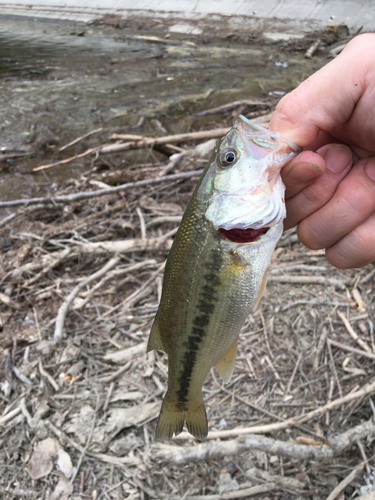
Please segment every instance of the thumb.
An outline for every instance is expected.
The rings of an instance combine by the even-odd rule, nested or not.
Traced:
[[[332,131],[347,121],[350,117],[357,103],[365,91],[368,77],[368,71],[373,65],[373,55],[375,48],[375,34],[364,34],[353,39],[346,47],[339,56],[304,81],[293,91],[282,98],[278,104],[268,126],[270,130],[279,132],[286,138],[303,147],[310,145],[317,137],[320,130],[327,132]]]

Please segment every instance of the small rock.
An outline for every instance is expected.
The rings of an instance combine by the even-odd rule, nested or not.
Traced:
[[[181,23],[182,24],[175,24],[168,28],[170,32],[186,34],[193,35],[198,35],[202,34],[202,29],[199,28],[193,25]]]

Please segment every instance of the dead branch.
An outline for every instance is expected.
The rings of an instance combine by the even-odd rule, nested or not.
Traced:
[[[61,342],[63,335],[63,331],[65,319],[70,305],[78,294],[85,286],[94,281],[100,278],[104,275],[113,267],[120,261],[120,257],[114,257],[109,261],[100,269],[85,279],[80,282],[72,291],[68,296],[60,307],[57,315],[56,320],[54,336],[54,340],[57,342]]]
[[[300,480],[296,478],[292,477],[287,477],[280,475],[274,474],[270,474],[268,471],[253,467],[246,471],[246,476],[253,482],[257,481],[258,482],[264,481],[268,483],[271,482],[275,483],[280,489],[297,489],[301,490],[305,488],[306,485]]]
[[[107,241],[91,243],[87,243],[80,245],[73,246],[70,253],[65,256],[65,259],[72,259],[84,254],[100,255],[108,253],[117,253],[124,254],[133,252],[157,250],[156,251],[164,250],[168,251],[172,244],[172,240],[163,236],[159,238],[150,238],[146,240],[138,239],[133,239],[113,241]],[[53,262],[57,260],[64,254],[65,250],[43,255],[40,259],[29,263],[21,267],[16,268],[10,275],[11,280],[17,278],[24,273],[31,273],[48,266]]]
[[[116,149],[116,151],[122,151],[128,149],[135,149],[145,147],[154,147],[152,146],[173,143],[178,143],[199,140],[208,140],[214,138],[220,138],[226,134],[231,128],[220,128],[218,129],[208,130],[182,134],[173,135],[155,138],[130,135],[126,134],[113,134],[109,139],[118,140],[132,141],[125,144],[119,144],[113,145]],[[111,146],[105,146],[100,153],[105,154],[112,151],[110,150]],[[118,149],[122,147],[123,149]]]
[[[117,351],[113,353],[109,353],[102,357],[102,361],[110,363],[118,364],[122,364],[138,355],[146,353],[147,342],[143,342],[137,345],[120,351]]]
[[[375,269],[372,269],[369,273],[364,276],[360,281],[361,284],[365,284],[372,280],[374,278],[375,274]]]
[[[349,334],[367,353],[371,353],[371,350],[369,346],[361,339],[359,337],[350,324],[348,320],[344,314],[339,311],[337,313],[344,325]]]
[[[366,462],[362,462],[353,469],[348,476],[343,479],[334,489],[327,498],[326,500],[336,500],[336,499],[340,494],[356,477],[362,470]]]
[[[160,43],[160,44],[180,46],[195,47],[196,45],[194,42],[190,41],[184,41],[172,40],[168,38],[160,38],[155,36],[139,35],[124,35],[123,34],[122,39],[129,40],[140,40],[153,43]]]
[[[82,158],[100,150],[103,146],[97,146],[77,155],[74,156],[51,164],[44,165],[34,168],[33,171],[40,171],[52,168],[53,167],[69,163],[74,160]]]
[[[278,422],[273,424],[264,425],[220,431],[214,431],[208,433],[207,439],[213,439],[231,437],[249,434],[259,434],[268,433],[292,427],[313,419],[320,417],[328,411],[375,392],[375,382],[371,384],[368,384],[358,391],[350,393],[343,397],[332,401],[323,406],[305,414],[290,418],[282,422]],[[177,435],[177,439],[187,439],[191,436],[186,432]]]
[[[166,264],[165,260],[159,267],[138,289],[129,296],[122,302],[116,306],[106,312],[102,317],[107,317],[120,307],[124,309],[128,308],[142,297],[146,296],[153,290],[149,286],[164,269]],[[147,295],[142,294],[147,290]]]
[[[195,117],[196,116],[200,117],[215,114],[224,113],[232,110],[241,106],[253,106],[258,108],[265,108],[270,109],[270,102],[262,100],[254,100],[244,99],[246,100],[241,100],[230,103],[214,108],[196,113]]]
[[[351,347],[345,344],[340,343],[335,341],[331,339],[327,339],[327,342],[333,346],[346,351],[351,352],[370,359],[375,360],[375,354],[370,353],[362,350]]]
[[[358,306],[358,311],[362,313],[366,311],[366,303],[363,299],[358,288],[354,287],[351,293]]]
[[[281,311],[287,311],[287,310],[300,305],[305,305],[324,306],[329,305],[341,307],[347,307],[351,304],[348,302],[342,302],[328,301],[306,300],[296,300],[280,308]]]
[[[6,498],[5,495],[12,495],[13,498],[18,497],[24,497],[29,498],[27,497],[33,498],[38,496],[38,492],[30,489],[28,490],[20,488],[6,488],[2,486],[0,486],[0,492],[4,494],[4,498]]]
[[[292,374],[287,387],[285,391],[285,395],[287,395],[291,389],[293,382],[302,358],[302,351],[299,355],[294,367]]]
[[[144,251],[153,249],[158,250],[165,249],[169,249],[172,241],[164,237],[166,236],[162,236],[159,238],[150,238],[146,240],[140,239],[134,239],[114,241],[107,241],[84,244],[73,248],[79,251],[79,254],[100,254],[108,252],[117,253],[124,253]]]
[[[222,494],[190,496],[185,497],[185,500],[227,500],[241,498],[245,498],[269,492],[278,488],[274,483],[268,483],[266,484],[254,486],[247,488],[229,492],[222,493]]]
[[[59,390],[59,386],[55,380],[53,378],[44,368],[42,364],[41,360],[39,360],[39,369],[41,376],[47,379],[50,384],[54,389],[57,392]]]
[[[340,288],[345,288],[345,285],[351,281],[348,279],[341,279],[327,278],[323,276],[291,276],[287,275],[281,276],[275,276],[273,275],[268,277],[268,282],[275,282],[297,284],[321,284],[327,286],[331,285]]]
[[[330,344],[327,341],[327,347],[331,364],[331,368],[333,372],[337,387],[339,391],[340,397],[343,397],[343,395],[341,386],[339,378],[337,372]]]
[[[0,202],[0,208],[41,203],[56,203],[60,202],[65,203],[102,196],[130,189],[136,187],[140,187],[164,182],[184,179],[201,175],[203,171],[202,169],[188,172],[182,172],[175,174],[148,179],[127,183],[114,187],[95,191],[79,192],[68,195],[58,195],[50,197],[31,198],[6,201]]]
[[[308,49],[305,53],[304,56],[306,58],[311,59],[316,51],[318,49],[321,42],[322,41],[318,38]]]
[[[21,413],[21,408],[19,405],[18,407],[6,414],[0,418],[0,427],[5,425],[10,422],[15,418]]]
[[[148,259],[148,260],[132,265],[126,267],[122,269],[116,269],[108,273],[96,284],[89,291],[85,293],[85,298],[80,304],[75,307],[76,310],[80,310],[84,308],[98,290],[109,281],[115,278],[120,278],[123,274],[127,274],[135,270],[141,269],[145,267],[152,266],[156,264],[156,259]]]
[[[20,304],[12,300],[9,296],[5,294],[0,292],[0,302],[1,302],[8,306],[9,308],[14,309],[18,311],[21,311],[23,308],[24,307]]]
[[[39,279],[44,276],[51,270],[58,266],[59,265],[65,260],[66,260],[71,251],[71,248],[68,248],[61,252],[61,254],[48,265],[45,267],[37,274],[25,282],[23,286],[28,287],[33,284]]]
[[[103,130],[103,128],[100,128],[93,130],[77,138],[65,145],[59,148],[59,152],[61,152],[66,149],[81,141],[90,136]]]
[[[255,449],[260,450],[273,455],[283,456],[300,460],[323,460],[330,459],[341,453],[352,445],[356,440],[365,438],[375,432],[375,425],[371,420],[331,439],[329,443],[330,447],[304,445],[286,442],[258,435],[249,435],[244,438],[239,438],[231,441],[215,442],[211,442],[194,446],[189,448],[183,447],[160,444],[154,444],[152,450],[156,453],[156,458],[162,462],[167,462],[177,464],[184,464],[199,460],[204,460],[222,458],[233,456],[248,450]]]
[[[31,385],[32,384],[31,380],[27,377],[15,366],[13,366],[12,369],[13,372],[16,377],[22,382],[27,385]]]
[[[142,463],[141,459],[135,456],[129,456],[119,457],[111,455],[99,453],[91,452],[86,452],[87,455],[100,461],[116,465],[127,470],[129,466],[138,465]]]
[[[127,371],[130,367],[132,363],[131,361],[128,361],[125,365],[121,367],[111,375],[100,379],[100,382],[105,383],[111,383],[111,387],[112,385],[114,380]],[[107,406],[109,405],[111,396],[111,393],[108,393],[106,400],[106,403],[108,400]],[[105,406],[104,404],[103,409],[103,411],[106,411]]]
[[[59,165],[66,164],[77,159],[87,156],[93,153],[102,154],[111,154],[134,149],[149,148],[176,143],[197,140],[205,140],[213,138],[219,138],[225,135],[229,130],[229,128],[222,128],[209,131],[203,131],[184,134],[180,134],[155,138],[130,135],[126,134],[115,134],[111,136],[111,139],[119,140],[128,140],[129,142],[114,144],[107,144],[92,148],[82,153],[66,159],[50,164],[40,166],[33,169],[33,171],[40,171],[52,168]]]
[[[313,370],[315,371],[318,369],[320,356],[323,351],[324,347],[325,346],[328,334],[328,329],[324,326],[320,337],[318,343],[314,357],[313,366]]]

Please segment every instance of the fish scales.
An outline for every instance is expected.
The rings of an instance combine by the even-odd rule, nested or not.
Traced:
[[[249,121],[240,115],[231,130],[218,145],[199,181],[183,217],[166,264],[161,301],[150,335],[148,350],[158,349],[168,354],[168,389],[163,402],[156,433],[156,438],[169,438],[181,432],[185,421],[189,432],[200,440],[206,439],[208,426],[201,388],[210,369],[214,366],[226,382],[231,378],[237,348],[237,339],[246,318],[261,296],[265,283],[265,276],[275,245],[282,232],[282,220],[285,215],[284,190],[279,173],[281,168],[300,148]]]

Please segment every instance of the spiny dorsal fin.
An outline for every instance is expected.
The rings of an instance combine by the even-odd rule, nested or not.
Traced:
[[[225,383],[229,382],[233,372],[237,352],[237,348],[238,336],[236,339],[219,361],[214,365],[214,367],[223,379]]]

